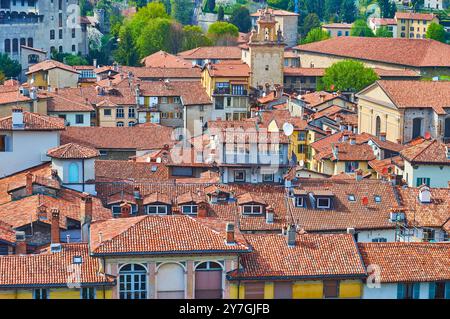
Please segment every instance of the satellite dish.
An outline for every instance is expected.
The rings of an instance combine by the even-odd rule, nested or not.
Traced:
[[[292,135],[292,134],[294,130],[294,128],[292,124],[285,122],[287,123],[284,123],[282,128],[284,132],[285,135],[288,136]]]
[[[430,140],[431,138],[431,133],[428,131],[426,131],[424,135],[424,136],[426,140]]]

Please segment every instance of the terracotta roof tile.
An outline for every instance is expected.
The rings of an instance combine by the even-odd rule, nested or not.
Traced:
[[[30,74],[35,73],[41,71],[47,71],[51,69],[57,68],[65,70],[74,73],[78,73],[76,74],[80,73],[77,71],[72,67],[58,61],[52,60],[46,60],[39,63],[30,66],[28,72],[25,74]]]
[[[20,130],[39,131],[64,130],[65,128],[63,119],[35,113],[25,112],[24,110],[23,117],[24,127]],[[9,117],[0,118],[0,130],[13,130],[12,123],[12,116],[7,116]]]
[[[10,90],[8,86],[7,88],[0,88],[0,104],[7,104],[19,102],[31,102],[32,100],[27,96],[20,94],[19,89],[18,87],[14,87]]]
[[[425,20],[430,21],[437,17],[435,15],[431,13],[426,13],[406,12],[397,12],[395,13],[395,17],[398,21],[398,19],[420,20]]]
[[[61,189],[61,187],[59,181],[46,176],[37,175],[33,174],[32,177],[32,184],[40,185],[49,188],[57,190]],[[7,192],[9,193],[15,190],[26,187],[26,176],[22,176],[24,177],[19,181],[13,182],[9,184],[8,185]]]
[[[404,164],[403,159],[399,156],[395,156],[395,157],[383,159],[384,160],[378,160],[376,159],[368,162],[368,165],[379,174],[384,177],[386,177],[390,174],[394,173],[394,171],[396,166],[402,169],[404,168]]]
[[[152,163],[116,160],[95,160],[95,173],[97,181],[119,181],[123,180],[132,181],[163,181],[174,180],[170,175],[166,165],[159,163]]]
[[[146,67],[157,68],[192,68],[192,64],[190,62],[186,61],[182,58],[171,54],[164,51],[159,51],[152,54],[142,59],[141,61]]]
[[[273,277],[282,279],[297,278],[333,278],[333,276],[356,278],[365,276],[365,268],[362,262],[352,235],[348,234],[297,234],[295,246],[289,247],[285,236],[280,234],[260,234],[256,235],[243,235],[253,249],[251,253],[242,255],[241,260],[243,266],[243,270],[234,271],[231,275],[231,278],[237,279]]]
[[[122,67],[122,72],[132,72],[133,76],[144,80],[151,79],[155,80],[168,79],[181,79],[199,80],[201,77],[201,69],[198,67],[181,68],[173,67]]]
[[[207,70],[211,77],[250,77],[250,68],[246,63],[238,62],[235,63],[227,63],[209,64],[205,66]]]
[[[210,47],[200,47],[178,53],[178,57],[179,56],[187,60],[207,59],[210,60],[241,60],[241,49],[236,46],[212,46]]]
[[[61,252],[50,252],[48,248],[46,252],[36,255],[20,255],[0,256],[0,287],[6,288],[33,287],[49,286],[66,287],[70,281],[70,269],[76,269],[80,266],[80,283],[82,287],[88,285],[113,285],[113,278],[100,273],[101,266],[98,258],[90,257],[87,244],[62,244],[62,248]],[[74,264],[73,260],[76,255],[82,258],[81,264]]]
[[[371,265],[378,265],[380,268],[380,279],[381,283],[411,282],[420,282],[450,280],[450,245],[447,243],[414,243],[392,242],[390,243],[358,243],[359,249],[366,266]]]
[[[222,253],[235,253],[249,251],[245,242],[238,242],[233,245],[226,244],[225,227],[225,223],[222,222],[223,226],[223,232],[219,232],[203,222],[203,219],[195,219],[188,216],[176,215],[170,216],[145,216],[105,220],[107,221],[94,222],[91,226],[91,247],[94,255],[101,254],[107,255],[148,254],[173,254],[188,253],[193,254],[221,252]]]
[[[400,152],[400,156],[404,159],[411,163],[417,164],[442,165],[450,165],[450,160],[447,156],[447,149],[448,147],[444,144],[436,140],[426,140],[419,144],[412,146],[406,148]]]
[[[326,40],[308,44],[300,45],[294,48],[302,52],[313,52],[338,56],[342,57],[384,62],[394,64],[421,67],[450,67],[450,45],[445,44],[434,40],[424,39],[377,38],[359,37],[336,37]]]
[[[61,159],[85,159],[94,158],[100,156],[99,150],[92,148],[73,143],[68,143],[48,150],[47,154],[49,157]]]
[[[0,221],[0,242],[6,242],[10,244],[14,244],[16,241],[15,232],[12,227],[12,226],[4,222]]]
[[[250,15],[254,17],[259,17],[262,13],[265,10],[267,10],[272,14],[276,16],[297,16],[300,14],[284,10],[279,9],[265,8],[267,9],[258,9],[258,11]]]

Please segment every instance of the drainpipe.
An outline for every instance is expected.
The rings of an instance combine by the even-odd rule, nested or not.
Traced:
[[[85,159],[82,159],[82,192],[86,191],[85,190]]]

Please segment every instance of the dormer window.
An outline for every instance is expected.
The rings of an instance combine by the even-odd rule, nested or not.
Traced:
[[[121,209],[120,204],[116,204],[111,206],[112,213],[114,218],[117,218],[121,216]],[[137,213],[138,208],[137,205],[133,204],[132,203],[131,208],[132,206],[131,215],[136,215]]]
[[[321,197],[317,198],[317,208],[322,209],[327,209],[331,208],[331,199],[326,197]]]
[[[375,203],[380,203],[381,201],[381,196],[377,195],[375,195],[374,198]]]
[[[151,215],[167,215],[168,211],[168,209],[167,205],[147,205],[146,208],[146,214]]]
[[[295,199],[295,206],[298,207],[305,207],[305,198],[301,196],[296,196]]]
[[[429,187],[425,186],[424,186],[419,189],[419,201],[422,203],[430,203],[431,201],[431,192]]]
[[[249,215],[262,214],[262,207],[259,205],[243,205],[242,212],[243,210],[243,214]]]
[[[349,194],[348,197],[348,201],[353,202],[357,201],[356,200],[355,195],[351,194]]]
[[[198,205],[183,205],[182,208],[182,213],[188,215],[197,215],[198,209]]]

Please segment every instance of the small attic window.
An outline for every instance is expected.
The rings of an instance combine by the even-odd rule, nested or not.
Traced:
[[[349,194],[348,197],[348,201],[354,202],[355,201],[356,201],[355,195],[351,194]]]
[[[73,264],[81,264],[82,262],[82,256],[73,256]]]
[[[152,172],[156,172],[158,167],[155,165],[154,164],[151,168],[151,170]]]
[[[379,195],[375,195],[374,198],[375,203],[380,203],[381,201],[381,196]]]

